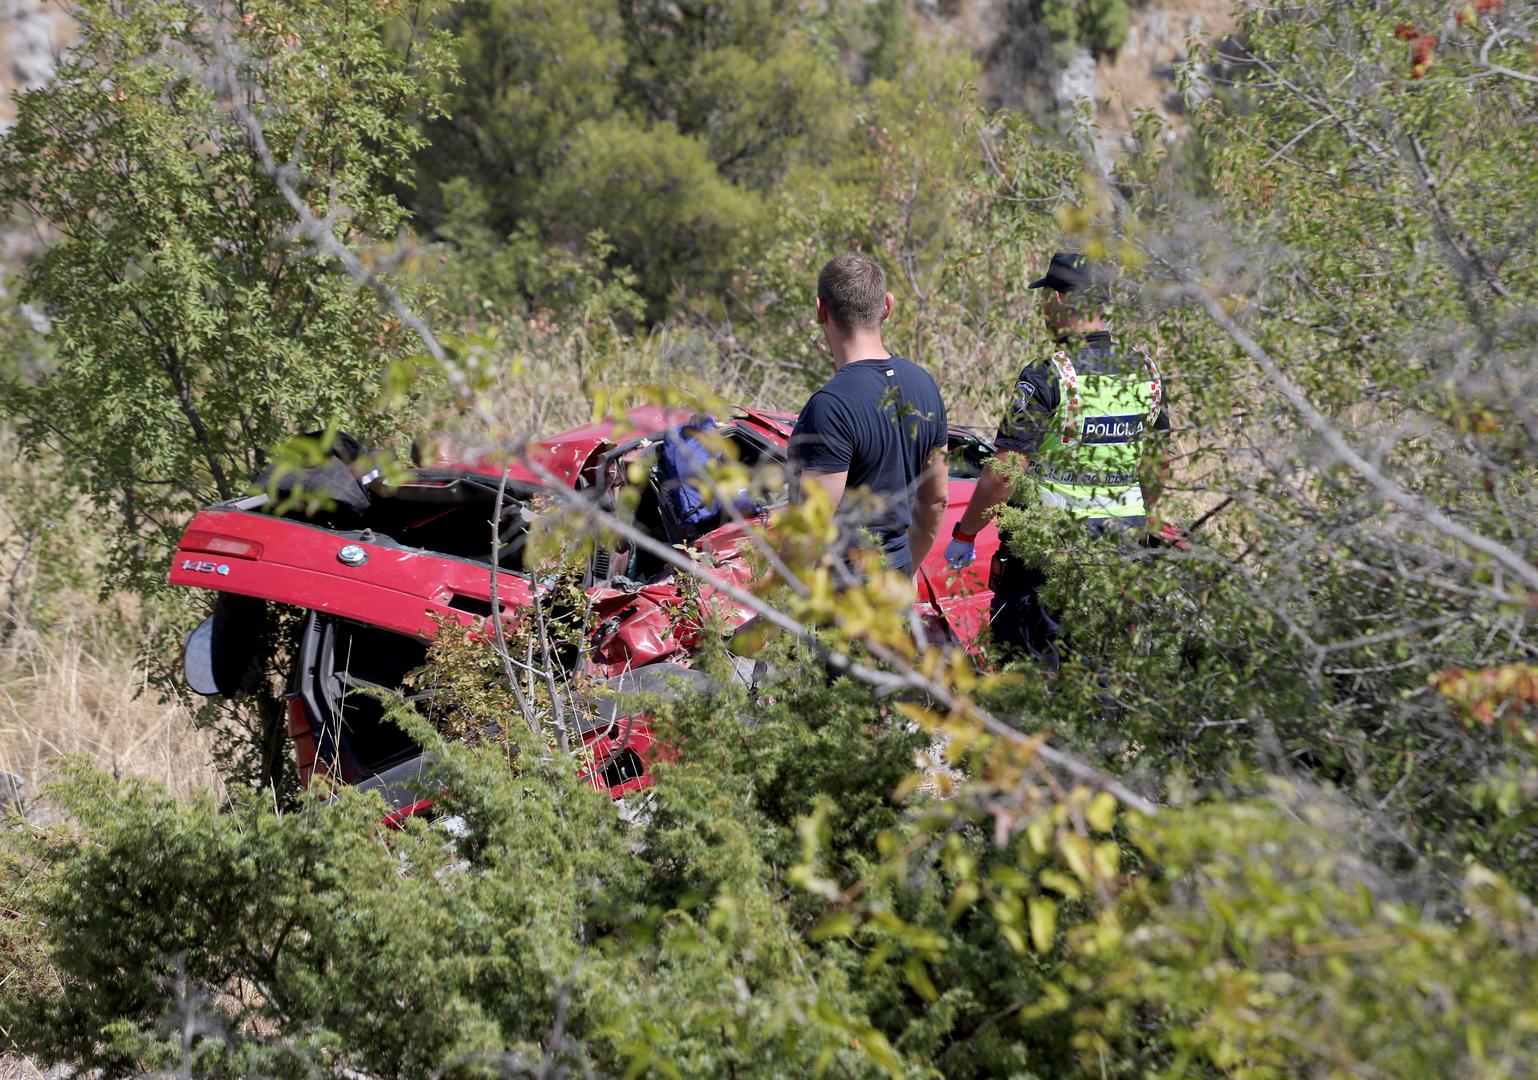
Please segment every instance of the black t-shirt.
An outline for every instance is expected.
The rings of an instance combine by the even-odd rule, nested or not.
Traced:
[[[1039,451],[1049,422],[1061,403],[1060,382],[1054,365],[1046,358],[1026,366],[1017,377],[1012,398],[1001,421],[995,440],[996,448],[1001,451],[1013,451],[1032,457]],[[1118,374],[1128,370],[1142,370],[1142,361],[1135,353],[1118,349],[1108,331],[1093,331],[1084,335],[1082,348],[1072,359],[1075,370],[1081,375]],[[1171,429],[1167,409],[1162,404],[1153,426],[1153,430],[1164,431]]]
[[[890,565],[898,569],[912,568],[907,536],[911,522],[916,485],[932,452],[947,446],[948,426],[944,403],[932,376],[905,358],[895,356],[847,363],[805,404],[790,438],[789,457],[792,469],[826,473],[847,472],[846,492],[838,516],[850,535],[861,528],[877,537]]]

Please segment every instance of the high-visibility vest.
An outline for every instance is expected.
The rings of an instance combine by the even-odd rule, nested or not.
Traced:
[[[1122,371],[1080,374],[1068,354],[1060,351],[1050,359],[1060,385],[1060,399],[1032,465],[1041,504],[1062,508],[1075,517],[1085,519],[1146,517],[1140,478],[1142,439],[1159,415],[1162,403],[1162,385],[1157,367],[1147,354],[1139,350],[1121,360]]]

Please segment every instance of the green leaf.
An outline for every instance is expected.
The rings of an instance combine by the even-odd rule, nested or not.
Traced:
[[[1092,828],[1103,833],[1110,833],[1114,825],[1117,803],[1115,798],[1110,793],[1102,791],[1096,794],[1085,809],[1085,818]]]
[[[1046,897],[1034,896],[1027,899],[1028,915],[1032,943],[1037,953],[1044,954],[1051,950],[1056,928],[1058,908],[1056,902]]]

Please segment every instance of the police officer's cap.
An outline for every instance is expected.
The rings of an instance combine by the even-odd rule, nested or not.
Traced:
[[[1099,264],[1091,263],[1083,254],[1059,252],[1052,255],[1046,275],[1039,279],[1029,283],[1029,288],[1034,289],[1048,286],[1061,294],[1088,290],[1105,282],[1104,270]]]

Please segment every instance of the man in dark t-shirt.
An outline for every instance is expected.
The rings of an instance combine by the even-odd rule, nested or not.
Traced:
[[[798,500],[808,484],[820,484],[836,507],[846,549],[868,533],[891,568],[910,577],[934,544],[947,502],[946,448],[949,430],[943,400],[933,379],[918,365],[890,353],[882,343],[881,326],[893,307],[880,265],[864,255],[846,254],[831,260],[819,274],[816,312],[834,359],[835,375],[804,405],[790,439],[789,454]]]

